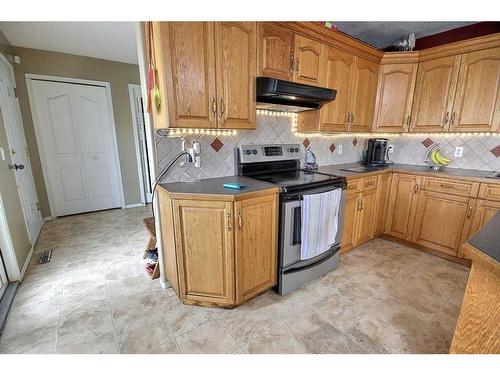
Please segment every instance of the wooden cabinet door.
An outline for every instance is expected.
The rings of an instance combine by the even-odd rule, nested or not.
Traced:
[[[324,86],[326,73],[325,68],[326,62],[327,46],[320,42],[308,38],[301,35],[296,34],[294,42],[294,57],[295,55],[293,80],[296,82],[311,85],[320,86]]]
[[[359,194],[348,194],[346,198],[344,211],[343,228],[341,246],[341,253],[345,253],[353,249],[355,245],[356,236],[357,230],[357,219],[359,207]]]
[[[352,114],[352,119],[350,125],[350,131],[357,132],[370,132],[372,127],[374,108],[376,96],[378,73],[378,64],[374,62],[358,57],[356,57],[354,78],[352,81],[351,91],[352,93],[350,106]]]
[[[335,100],[325,104],[321,109],[320,130],[330,132],[336,132],[334,131],[344,132],[348,131],[348,106],[350,102],[350,94],[351,84],[354,73],[354,55],[329,46],[326,67],[326,87],[337,90],[336,96]]]
[[[169,124],[157,124],[155,115],[155,127],[190,128],[215,128],[217,124],[216,114],[213,110],[216,98],[215,67],[214,38],[214,27],[212,22],[163,22],[158,24],[161,31],[162,43],[161,47],[156,41],[155,47],[157,51],[162,51],[160,58],[165,63],[160,66],[158,61],[158,71],[159,79],[165,75],[165,86],[162,91],[163,98],[161,106],[168,105],[168,112]]]
[[[458,85],[451,120],[451,131],[498,131],[500,122],[500,47],[473,52],[462,55]]]
[[[372,190],[363,191],[360,195],[360,199],[361,199],[358,222],[358,229],[355,242],[355,246],[359,245],[368,241],[373,238],[374,234],[373,230],[373,226],[376,210],[376,205],[377,189],[370,189]]]
[[[266,22],[260,24],[260,55],[259,60],[260,66],[259,70],[261,75],[289,81],[293,81],[294,59],[293,52],[294,34],[291,30]]]
[[[236,272],[237,276],[236,283],[236,303],[241,303],[270,288],[276,284],[277,256],[277,194],[264,196],[235,202],[235,220]]]
[[[417,63],[407,63],[405,64],[390,64],[382,65],[379,72],[376,101],[374,115],[373,130],[377,132],[403,132],[408,131],[411,115],[411,110],[415,85],[417,69]]]
[[[460,60],[460,56],[452,56],[426,61],[419,63],[412,113],[411,132],[441,132],[448,129],[453,105],[459,69]]]
[[[374,235],[377,235],[385,231],[385,224],[390,191],[391,178],[391,174],[385,174],[378,177],[377,192],[376,207],[374,223]]]
[[[256,45],[257,37],[256,22],[216,22],[215,27],[215,39],[217,90],[218,128],[224,128],[251,129],[255,128],[255,82],[257,67],[257,54]]]
[[[179,286],[180,298],[188,298],[209,303],[226,304],[230,305],[234,303],[234,282],[233,223],[231,202],[188,200],[175,200],[173,209],[174,213],[174,226],[178,268],[184,272],[179,272]]]
[[[428,247],[456,257],[459,248],[468,235],[471,223],[471,216],[473,208],[474,199],[467,197],[425,190],[421,190],[419,196],[412,238],[412,242]]]
[[[390,196],[388,206],[388,210],[386,222],[386,229],[388,234],[402,239],[409,240],[411,239],[416,208],[418,191],[420,182],[420,177],[411,175],[395,173],[392,177]]]
[[[473,220],[469,234],[470,237],[493,217],[500,209],[500,201],[493,201],[478,199],[477,203],[473,217]]]

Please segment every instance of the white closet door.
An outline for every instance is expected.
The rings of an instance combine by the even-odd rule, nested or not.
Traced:
[[[105,87],[83,85],[59,82],[32,80],[34,105],[32,110],[36,112],[36,128],[45,179],[53,216],[60,216],[111,208],[120,207],[119,171],[115,154],[113,128],[110,119],[110,109]]]

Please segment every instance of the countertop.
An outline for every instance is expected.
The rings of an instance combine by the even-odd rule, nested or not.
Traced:
[[[317,172],[322,173],[343,176],[347,178],[360,177],[365,174],[370,174],[379,173],[382,171],[396,171],[423,174],[446,177],[454,177],[466,179],[471,179],[478,181],[493,183],[500,183],[500,179],[486,177],[493,172],[487,171],[482,171],[470,169],[446,168],[436,171],[426,166],[401,164],[392,164],[386,168],[382,168],[367,172],[357,172],[345,171],[341,169],[362,167],[362,163],[350,163],[348,164],[326,165],[320,166]]]
[[[192,183],[176,182],[159,184],[159,186],[172,194],[185,194],[208,195],[237,196],[241,196],[246,194],[274,188],[277,192],[282,189],[277,185],[247,177],[239,176],[229,176],[226,177],[202,179],[198,182]],[[239,190],[222,187],[224,183],[238,183],[247,186]]]
[[[497,212],[476,234],[467,241],[468,243],[488,256],[494,259],[498,262],[500,262],[500,212]]]

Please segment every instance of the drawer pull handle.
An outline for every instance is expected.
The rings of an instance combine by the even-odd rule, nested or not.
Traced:
[[[376,184],[372,181],[373,182],[367,182],[366,185],[368,186],[372,186]]]
[[[441,183],[440,186],[446,188],[456,188],[456,186],[452,184]]]

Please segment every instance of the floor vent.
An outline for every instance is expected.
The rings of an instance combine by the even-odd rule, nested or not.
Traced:
[[[44,252],[40,253],[37,261],[37,264],[44,264],[50,262],[52,254],[52,249],[48,249],[50,250],[42,251]]]

